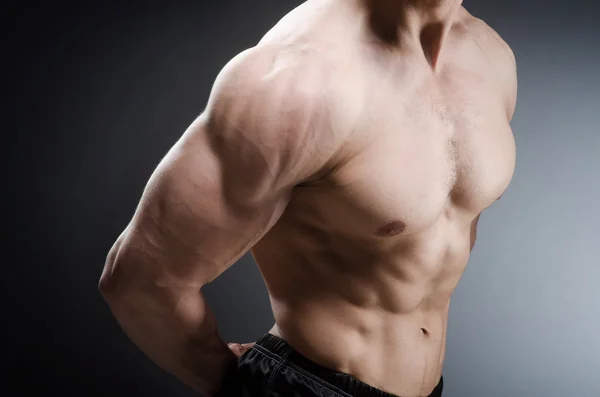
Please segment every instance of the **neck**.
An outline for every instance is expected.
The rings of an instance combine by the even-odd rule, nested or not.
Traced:
[[[374,34],[388,45],[400,45],[404,44],[419,45],[429,64],[435,69],[439,62],[441,53],[450,30],[458,15],[463,0],[361,0],[368,12],[370,26]]]

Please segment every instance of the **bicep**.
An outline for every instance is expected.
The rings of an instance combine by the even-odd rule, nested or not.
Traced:
[[[166,155],[150,178],[134,216],[123,237],[117,260],[137,278],[157,280],[196,288],[210,282],[230,266],[254,244],[272,225],[281,214],[287,202],[288,192],[284,189],[272,189],[272,175],[259,151],[241,143],[226,145],[215,137],[215,131],[211,131],[205,117],[200,117]]]
[[[272,74],[272,57],[251,50],[239,56],[226,66],[216,81],[205,113],[196,120],[160,163],[148,183],[136,212],[122,239],[115,261],[133,278],[160,280],[197,287],[210,282],[252,247],[275,223],[283,212],[295,186],[320,174],[337,148],[336,134],[328,134],[330,127],[328,97],[319,80],[302,78],[304,71],[295,68]],[[113,266],[112,271],[119,271],[119,266]]]

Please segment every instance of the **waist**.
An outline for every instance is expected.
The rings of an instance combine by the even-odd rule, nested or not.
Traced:
[[[323,301],[310,303],[306,302],[300,307],[289,307],[279,304],[273,306],[276,324],[269,333],[284,340],[298,352],[312,361],[328,369],[348,374],[364,382],[399,395],[426,395],[439,383],[445,352],[448,307],[441,311],[431,312],[416,312],[400,315],[383,311],[369,310]]]
[[[298,392],[302,391],[301,395],[340,395],[362,397],[394,397],[398,395],[396,391],[380,389],[363,382],[348,374],[330,370],[313,362],[296,351],[282,339],[271,334],[267,334],[258,340],[254,347],[241,358],[238,363],[238,375],[252,374],[251,382],[242,376],[238,377],[248,388],[252,388],[251,383],[263,383],[260,375],[266,375],[273,379],[280,375],[279,380],[270,384],[278,384],[269,391],[284,395],[288,395],[293,390]],[[443,389],[443,379],[441,376],[438,383],[431,393],[422,394],[422,396],[435,397],[441,397]],[[270,369],[276,368],[275,373]]]

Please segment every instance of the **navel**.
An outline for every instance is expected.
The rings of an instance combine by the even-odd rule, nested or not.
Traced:
[[[376,235],[382,237],[390,237],[395,236],[403,232],[406,228],[405,223],[399,220],[395,220],[381,227],[377,230]]]

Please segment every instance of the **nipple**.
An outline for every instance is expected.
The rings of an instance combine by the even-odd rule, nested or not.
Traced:
[[[395,220],[383,226],[377,230],[376,234],[381,237],[389,237],[397,235],[403,232],[406,227],[405,223],[399,220]]]

